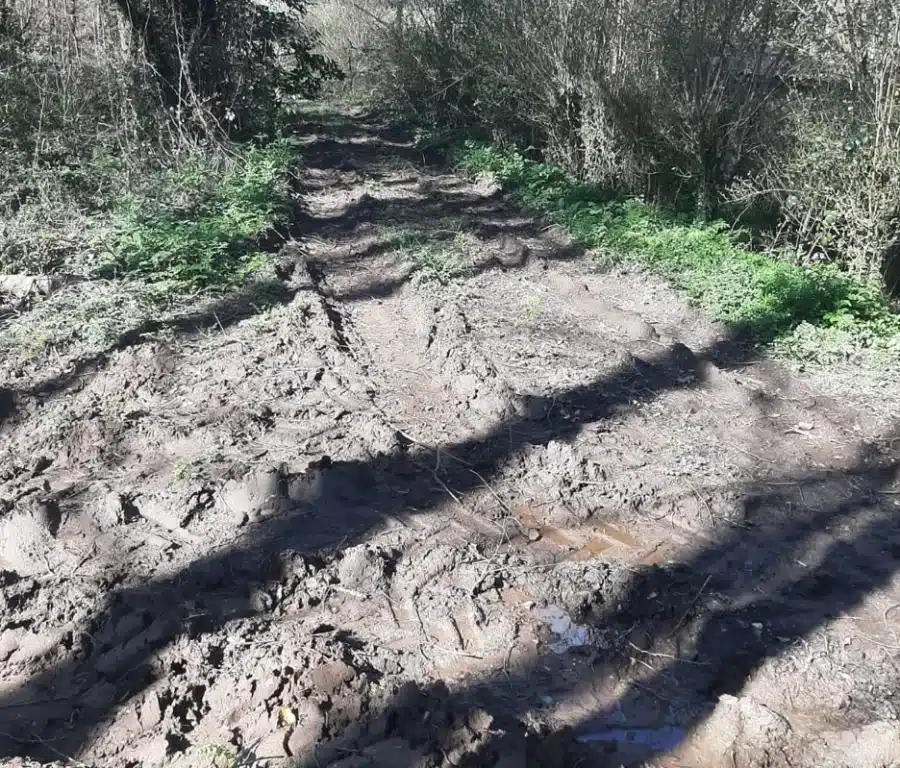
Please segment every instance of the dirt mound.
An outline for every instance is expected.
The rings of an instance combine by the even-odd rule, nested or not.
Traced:
[[[330,136],[307,124],[308,212],[284,250],[274,279],[124,337],[99,355],[6,370],[0,384],[0,760],[4,765],[179,766],[225,765],[442,766],[712,765],[886,766],[898,763],[898,602],[898,436],[847,403],[837,403],[771,361],[757,360],[651,276],[626,269],[601,272],[554,231],[509,206],[495,188],[422,167],[415,149],[376,124],[357,119]]]

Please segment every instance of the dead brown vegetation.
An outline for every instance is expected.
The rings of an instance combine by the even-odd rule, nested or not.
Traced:
[[[395,4],[372,0],[328,0],[317,14],[330,53],[354,67],[383,100],[441,130],[456,127],[538,148],[544,156],[582,178],[711,217],[726,214],[753,228],[772,249],[788,249],[799,262],[833,261],[863,279],[884,279],[887,288],[894,288],[896,267],[890,266],[898,204],[900,128],[896,83],[900,5],[894,0],[799,5],[781,0],[694,0],[685,3],[668,0],[513,0],[409,0]]]

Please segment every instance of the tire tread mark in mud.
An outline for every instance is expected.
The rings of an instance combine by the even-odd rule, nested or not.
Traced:
[[[317,292],[321,300],[323,308],[329,321],[333,328],[339,350],[352,355],[352,348],[347,338],[344,328],[344,318],[327,293],[325,269],[322,264],[310,258],[307,262],[307,268],[315,286]]]

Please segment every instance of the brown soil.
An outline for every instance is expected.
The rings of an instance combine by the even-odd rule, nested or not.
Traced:
[[[651,276],[634,270],[601,271],[551,228],[519,212],[488,183],[472,183],[432,166],[402,137],[360,116],[324,125],[304,123],[306,206],[284,248],[274,300],[259,305],[252,290],[125,337],[99,356],[4,374],[0,443],[0,763],[104,766],[676,766],[868,767],[900,765],[900,486],[898,433],[850,400],[838,402],[740,345]],[[465,255],[465,274],[441,284],[415,265],[416,249],[393,236],[401,229]]]

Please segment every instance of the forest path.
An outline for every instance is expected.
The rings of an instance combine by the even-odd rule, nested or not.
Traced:
[[[88,374],[34,397],[2,426],[0,534],[0,755],[12,761],[73,759],[94,766],[203,765],[232,753],[237,765],[430,765],[889,766],[899,762],[900,552],[897,436],[875,418],[823,395],[770,360],[756,358],[657,279],[632,267],[603,271],[556,230],[516,209],[489,180],[470,181],[429,162],[404,134],[363,116],[334,112],[302,121],[304,207],[281,254],[278,283],[263,302],[253,290],[119,347]]]

